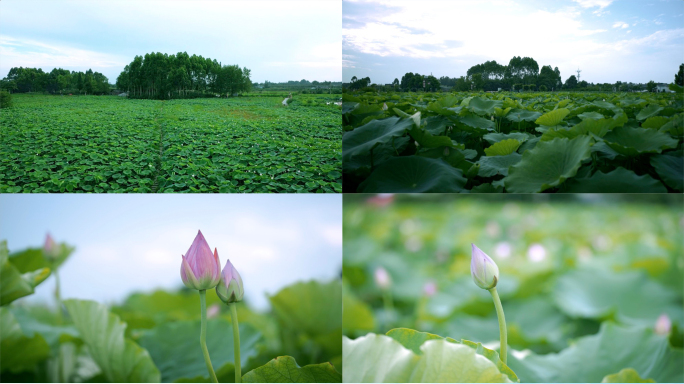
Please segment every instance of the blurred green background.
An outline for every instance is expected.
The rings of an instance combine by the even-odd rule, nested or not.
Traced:
[[[509,346],[517,350],[527,349],[542,354],[563,350],[577,337],[598,333],[602,322],[611,321],[627,326],[652,328],[656,333],[669,334],[671,345],[682,348],[684,265],[684,198],[680,195],[516,195],[506,196],[440,195],[344,195],[343,334],[353,339],[371,332],[383,334],[393,328],[406,327],[443,336],[480,342],[491,348],[498,348],[499,330],[491,295],[474,284],[470,275],[471,243],[475,244],[495,260],[500,270],[499,290],[507,322]],[[373,275],[380,269],[387,270],[392,282],[387,289],[381,289]],[[655,327],[659,317],[662,325]]]

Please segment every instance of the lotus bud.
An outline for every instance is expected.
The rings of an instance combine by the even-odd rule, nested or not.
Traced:
[[[380,289],[385,290],[390,287],[392,283],[391,278],[388,272],[382,267],[377,267],[374,273],[374,279],[376,284]]]
[[[226,264],[221,274],[221,279],[219,283],[216,287],[216,293],[223,302],[227,304],[242,301],[244,294],[243,282],[240,275],[229,260],[227,260]]]
[[[672,326],[671,320],[669,318],[666,314],[661,314],[658,318],[655,324],[654,331],[656,334],[665,335],[669,334]]]
[[[43,253],[46,258],[50,260],[56,259],[59,255],[59,246],[54,240],[49,233],[47,233],[43,249]]]
[[[423,287],[423,292],[424,292],[426,296],[430,297],[437,293],[437,286],[435,282],[434,281],[430,281],[426,283],[425,283]]]
[[[492,259],[485,253],[472,243],[471,274],[476,285],[483,289],[489,290],[497,286],[499,276],[499,269]]]
[[[220,263],[216,249],[213,254],[201,231],[199,231],[192,244],[185,255],[182,255],[181,276],[183,283],[189,288],[199,290],[204,290],[216,287],[220,280],[221,274]]]

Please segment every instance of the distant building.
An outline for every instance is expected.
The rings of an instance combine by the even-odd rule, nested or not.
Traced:
[[[673,93],[674,91],[669,90],[668,84],[658,83],[656,86],[656,92],[660,93],[661,92],[671,92]]]

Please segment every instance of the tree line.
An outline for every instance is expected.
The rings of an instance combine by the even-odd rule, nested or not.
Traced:
[[[466,75],[458,78],[440,77],[439,81],[442,85],[452,87],[457,90],[462,91],[474,90],[495,91],[499,89],[506,90],[560,90],[563,85],[558,67],[553,68],[549,65],[540,67],[536,60],[530,57],[514,56],[507,65],[498,63],[494,60],[475,65],[468,69]],[[572,82],[566,83],[567,87],[571,85]]]
[[[98,72],[93,72],[91,68],[85,72],[70,71],[62,68],[56,68],[48,73],[39,68],[12,67],[7,76],[0,81],[0,88],[11,93],[46,92],[53,94],[62,93],[106,94],[110,92],[110,86],[107,77]]]
[[[116,83],[117,88],[128,92],[129,97],[161,99],[202,97],[215,94],[230,96],[249,91],[252,86],[250,75],[251,71],[247,68],[241,68],[237,65],[223,65],[216,60],[195,55],[189,56],[185,51],[174,55],[158,53],[149,53],[142,56],[136,56],[131,63],[127,65],[118,77]]]

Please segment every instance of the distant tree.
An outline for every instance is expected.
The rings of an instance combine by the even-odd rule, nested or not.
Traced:
[[[78,91],[79,89],[79,94],[84,88],[84,81],[83,74],[84,73],[80,72],[78,74],[77,87]]]
[[[393,86],[396,90],[396,88],[399,84],[399,81],[396,77],[392,83]]]
[[[656,83],[652,80],[648,82],[646,86],[646,91],[650,92],[654,92],[656,89]]]
[[[466,77],[462,76],[454,80],[454,88],[457,90],[462,92],[470,90],[471,84],[469,80]]]
[[[405,74],[402,78],[400,83],[401,89],[405,91],[412,90],[414,91],[423,88],[423,76],[417,73],[416,74],[410,72]]]
[[[544,92],[546,92],[548,90],[546,86],[547,85],[543,85],[543,84],[539,86],[539,91]]]
[[[483,90],[485,85],[485,81],[481,73],[477,73],[473,75],[472,76],[472,81],[474,85],[474,89],[477,90]]]
[[[564,88],[571,89],[573,89],[577,87],[577,80],[575,76],[576,75],[572,75],[567,79],[566,80],[564,86]]]
[[[678,73],[675,74],[675,78],[674,83],[680,86],[684,86],[684,63],[679,66],[679,70]]]
[[[543,85],[548,89],[553,87],[557,84],[556,74],[549,64],[548,66],[543,66],[540,71],[537,82],[540,86]]]
[[[9,93],[17,89],[16,81],[12,80],[7,80],[6,78],[1,80],[0,81],[0,89],[7,91]]]
[[[0,109],[4,108],[8,108],[12,107],[13,104],[12,99],[12,95],[8,92],[4,90],[3,90],[1,91],[0,92]]]

